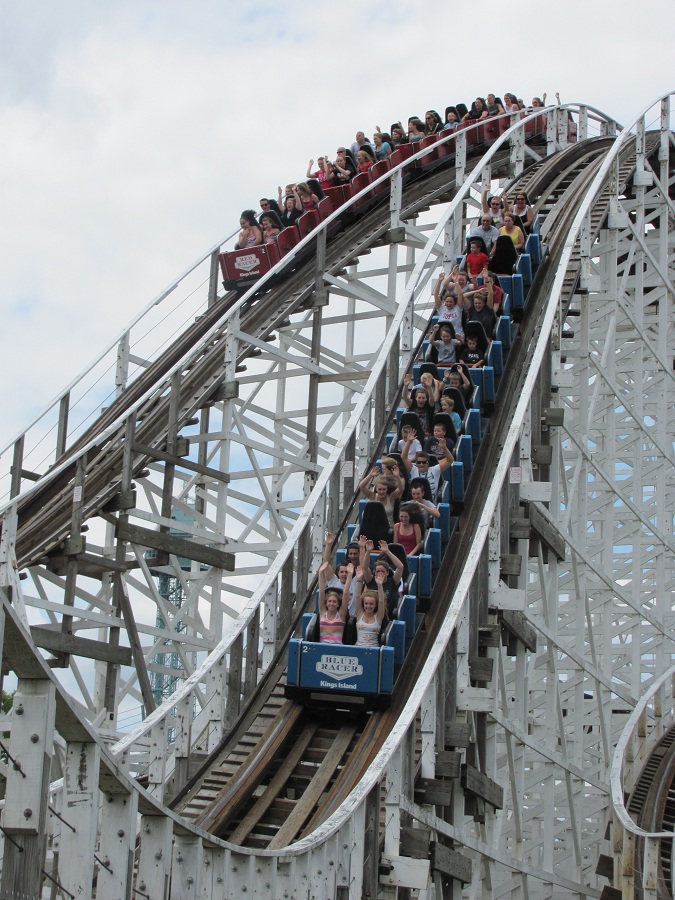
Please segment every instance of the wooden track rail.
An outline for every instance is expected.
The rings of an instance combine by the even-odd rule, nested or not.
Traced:
[[[231,292],[222,297],[107,409],[95,424],[70,447],[59,462],[63,464],[140,401],[134,440],[136,444],[162,448],[170,400],[163,386],[166,375],[179,361],[184,360],[180,407],[177,418],[179,428],[192,418],[217,390],[222,382],[222,344],[227,332],[227,322],[218,328],[219,321],[238,298],[237,292]],[[71,516],[70,503],[75,466],[65,468],[57,478],[46,476],[44,485],[18,501],[17,559],[19,567],[27,567],[38,562],[69,535]],[[311,258],[300,263],[288,278],[268,289],[242,315],[242,330],[263,340],[267,339],[288,317],[309,302],[314,290],[314,262]],[[100,512],[120,489],[119,474],[122,468],[123,434],[121,429],[87,454],[86,471],[87,494],[83,516],[87,518]],[[379,242],[388,228],[389,218],[386,204],[380,204],[354,223],[346,232],[332,240],[327,247],[326,271],[338,274],[353,260]],[[403,220],[411,218],[442,197],[447,200],[455,191],[444,168],[412,181],[405,186]],[[146,467],[151,458],[141,453],[135,453],[132,469],[136,474]],[[242,366],[253,348],[244,344],[237,362]],[[215,327],[207,347],[201,344],[206,334]],[[495,162],[496,167],[506,163],[506,152]]]
[[[208,830],[236,844],[274,848],[301,837],[331,815],[359,781],[390,730],[415,681],[421,663],[406,665],[392,709],[370,715],[368,725],[337,751],[330,751],[336,768],[351,742],[351,753],[317,807],[310,780],[299,794],[300,813],[295,814],[296,768],[305,765],[303,753],[313,754],[310,732],[319,725],[310,726],[298,707],[282,707],[254,747],[242,758],[260,724],[260,712],[254,714],[244,735],[230,742],[202,767],[202,773],[176,800],[173,807]],[[577,211],[573,198],[581,198],[594,177],[611,141],[602,138],[571,149],[533,167],[522,180],[537,201],[536,208],[544,218],[541,232],[555,249]],[[490,476],[493,459],[512,414],[514,400],[519,396],[532,347],[540,328],[541,303],[536,300],[551,290],[560,251],[556,250],[541,269],[512,351],[488,431],[483,440],[476,467]],[[424,631],[417,635],[408,659],[424,661],[449,604],[466,549],[474,539],[475,522],[490,479],[486,477],[472,480],[459,528],[459,543],[449,548],[438,576]],[[252,831],[259,815],[284,793],[288,795],[283,812],[291,822],[310,820],[307,828],[284,826],[280,803],[276,808],[278,831],[265,846],[260,834]],[[566,306],[571,302],[578,273],[578,252],[566,276]],[[593,214],[593,228],[597,232],[607,213],[607,205],[599,203]],[[264,711],[270,717],[279,702],[279,691],[274,690]],[[633,170],[632,152],[627,151],[622,168],[624,178]],[[517,190],[526,189],[518,181]]]

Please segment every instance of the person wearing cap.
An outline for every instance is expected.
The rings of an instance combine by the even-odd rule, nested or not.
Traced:
[[[443,472],[454,462],[454,458],[448,446],[445,438],[438,437],[437,443],[442,452],[442,457],[436,465],[430,465],[429,453],[424,452],[418,453],[414,462],[408,459],[405,449],[402,454],[404,466],[409,473],[411,478],[425,478],[429,483],[431,490],[432,501],[436,500]]]

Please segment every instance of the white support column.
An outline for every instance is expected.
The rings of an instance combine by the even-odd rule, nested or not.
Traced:
[[[403,782],[402,759],[402,751],[399,747],[387,768],[385,787],[385,820],[384,843],[384,854],[388,856],[398,856],[400,843],[400,815],[399,802]]]
[[[66,746],[66,761],[61,814],[64,820],[60,829],[58,880],[63,887],[77,898],[87,899],[91,897],[94,868],[94,852],[97,830],[99,806],[99,772],[100,750],[96,743],[70,743]]]
[[[362,801],[352,817],[353,831],[353,837],[349,842],[348,850],[350,855],[349,900],[361,900],[364,877],[364,868],[365,860],[364,856],[365,842],[357,838],[364,833],[366,820],[366,803]]]
[[[657,900],[658,895],[660,860],[660,840],[652,838],[646,838],[644,849],[643,872],[642,887],[644,900]]]
[[[188,776],[189,760],[192,742],[192,730],[194,701],[192,697],[188,696],[178,703],[174,744],[174,757],[175,761],[174,772],[174,793],[186,783]]]
[[[140,852],[136,882],[138,889],[148,895],[148,900],[167,900],[169,884],[171,861],[171,852],[173,833],[173,823],[170,818],[144,815],[141,820],[140,839]]]
[[[289,857],[291,858],[282,859],[277,862],[274,886],[276,892],[275,896],[282,898],[282,900],[290,900],[297,894],[298,897],[302,896],[299,892],[298,880],[296,876],[296,857]],[[361,898],[360,892],[357,898]]]
[[[371,408],[368,404],[364,410],[359,422],[356,435],[355,458],[354,466],[355,466],[354,478],[356,484],[362,478],[366,467],[370,458],[371,440],[370,424],[371,418]]]
[[[400,800],[403,784],[403,753],[400,745],[391,759],[387,769],[385,780],[385,795],[384,802],[385,816],[384,839],[383,851],[380,861],[383,865],[397,860],[400,853],[400,841],[401,821]],[[386,886],[381,883],[377,896],[385,900],[394,900],[397,894],[395,883]]]
[[[125,390],[128,378],[130,347],[130,334],[128,331],[123,334],[118,343],[115,381],[116,395],[118,396]]]
[[[227,676],[225,660],[221,659],[211,670],[207,683],[208,723],[206,751],[212,751],[218,746],[223,735],[226,692],[226,680]]]
[[[2,815],[2,825],[6,834],[2,874],[0,884],[0,895],[5,898],[38,897],[45,863],[46,835],[50,766],[54,740],[54,724],[56,705],[54,684],[46,679],[20,679],[14,697],[12,729],[9,750],[12,763],[8,769],[4,809]]]
[[[510,159],[511,167],[513,175],[517,177],[522,173],[524,167],[525,147],[525,137],[523,128],[519,128],[513,135],[510,140],[510,149],[511,147]]]
[[[328,498],[325,490],[321,499],[315,508],[315,511],[311,518],[310,529],[311,557],[310,570],[308,574],[308,583],[317,572],[321,564],[326,530],[326,506]]]
[[[167,751],[164,719],[150,730],[150,751],[148,771],[148,791],[159,801],[163,801],[166,769],[166,755]]]
[[[557,149],[557,109],[549,109],[547,113],[547,128],[546,132],[547,148],[547,156],[553,155]]]
[[[108,793],[103,796],[101,807],[99,848],[97,853],[98,867],[96,900],[130,900],[133,876],[138,794],[133,790],[130,794],[122,793]]]
[[[311,897],[335,896],[333,873],[329,868],[327,854],[328,847],[327,842],[323,842],[311,851],[308,855],[308,868],[307,866],[308,877],[309,893]],[[257,868],[263,868],[259,864]]]
[[[278,601],[277,594],[277,583],[275,582],[266,592],[263,605],[262,632],[262,665],[263,671],[266,671],[273,659],[276,648],[276,625]]]
[[[195,900],[200,897],[202,868],[203,849],[202,840],[198,836],[177,834],[174,841],[172,859],[170,900]]]
[[[227,900],[225,890],[225,877],[227,852],[224,848],[204,847],[199,864],[201,868],[200,881],[200,891],[198,895],[201,900]]]
[[[421,737],[420,773],[423,778],[435,778],[436,726],[436,684],[434,680],[425,693],[421,707],[421,723],[420,727]]]
[[[6,511],[2,519],[0,534],[0,589],[4,589],[9,599],[25,627],[29,628],[28,620],[25,603],[17,568],[16,550],[17,513],[16,504],[12,504]]]
[[[557,141],[559,149],[563,149],[568,145],[569,118],[567,110],[563,109],[557,109]]]
[[[390,227],[395,228],[399,226],[401,221],[400,215],[402,206],[402,171],[400,170],[392,176],[390,184],[390,196],[389,200],[390,220]]]
[[[456,138],[455,149],[455,183],[457,187],[461,186],[465,180],[467,148],[466,135],[464,132],[460,132]]]

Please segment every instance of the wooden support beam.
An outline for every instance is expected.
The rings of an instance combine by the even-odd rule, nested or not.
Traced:
[[[460,774],[460,769],[461,753],[458,751],[438,751],[436,755],[436,762],[435,771],[437,777],[450,778],[457,778]]]
[[[133,460],[132,447],[135,430],[135,418],[131,416],[126,419],[123,450],[122,475],[120,486],[120,495],[132,491],[132,472]],[[109,662],[106,666],[106,673],[104,689],[104,704],[109,725],[113,726],[116,720],[118,693],[119,667]],[[116,618],[120,620],[124,605],[125,586],[122,573],[113,573],[111,588],[113,606]],[[118,540],[115,547],[115,559],[120,565],[126,562],[126,545],[124,541]],[[110,646],[119,647],[120,628],[117,624],[109,628],[108,637]],[[143,662],[142,670],[143,687],[147,682],[147,671]],[[120,511],[119,522],[128,522],[126,512]]]
[[[84,519],[85,483],[86,475],[87,457],[84,453],[76,462],[75,477],[72,496],[72,507],[70,529],[70,537],[65,543],[65,553],[69,558],[66,569],[64,593],[64,607],[74,607],[78,567],[78,562],[74,555],[85,552],[86,544],[80,533]],[[72,615],[64,614],[61,623],[61,630],[64,635],[70,634],[72,627]],[[64,654],[61,658],[61,664],[67,664],[67,658]]]
[[[606,854],[600,854],[595,870],[595,873],[600,876],[612,880],[614,876],[614,858]]]
[[[430,858],[432,870],[438,871],[452,879],[459,881],[463,884],[471,882],[472,876],[472,861],[456,851],[449,848],[437,841],[430,842]]]
[[[522,642],[529,651],[536,652],[537,644],[537,634],[535,629],[528,621],[524,613],[514,610],[501,610],[498,614],[502,624],[508,633],[506,643],[509,655],[515,655],[515,647],[511,653],[512,646],[508,641],[509,636]]]
[[[448,780],[425,778],[418,778],[415,784],[414,798],[415,802],[421,805],[429,805],[450,806],[452,802],[452,783]]]
[[[379,883],[387,887],[411,888],[421,890],[428,889],[430,863],[426,860],[388,855],[383,855],[380,860],[379,871]]]
[[[56,452],[55,458],[57,462],[65,452],[67,441],[68,418],[69,414],[70,396],[69,390],[61,399],[59,406],[59,417],[57,429]]]
[[[553,521],[548,510],[539,503],[534,502],[529,505],[530,524],[532,529],[546,547],[548,547],[556,556],[559,561],[565,560],[566,556],[566,543]]]
[[[29,679],[20,677],[13,704],[13,721],[10,745],[11,756],[19,763],[19,768],[8,767],[6,794],[6,804],[3,814],[3,827],[12,834],[44,834],[46,815],[47,796],[43,790],[43,785],[48,783],[53,741],[56,705],[54,684],[44,678]]]
[[[476,768],[468,764],[463,764],[461,768],[461,780],[464,790],[485,801],[495,808],[499,809],[503,808],[503,788],[498,784],[486,775],[482,773]]]
[[[538,445],[532,445],[531,450],[531,457],[533,465],[534,464],[551,466],[552,458],[552,446],[543,444]]]
[[[10,497],[12,498],[18,495],[21,489],[22,469],[24,446],[24,435],[22,435],[14,442],[13,453],[13,461],[10,469],[11,477]]]
[[[135,508],[137,501],[137,492],[135,489],[119,490],[106,504],[102,511],[110,513],[119,512]]]
[[[230,646],[228,674],[227,679],[227,694],[224,721],[226,731],[233,727],[238,718],[242,702],[242,695],[241,691],[242,683],[243,649],[243,633],[239,632]]]
[[[30,470],[22,469],[20,471],[20,476],[21,478],[35,482],[39,481],[42,476],[40,473],[34,472]]]
[[[499,624],[492,624],[490,625],[482,625],[478,627],[478,644],[479,648],[498,647],[501,645],[501,628]]]
[[[201,885],[201,891],[200,898],[211,900],[227,900],[225,880],[222,875],[227,869],[230,858],[229,853],[223,848],[205,845],[202,852],[200,861],[201,875],[200,879]],[[290,896],[290,890],[280,893],[280,896]],[[279,885],[280,879],[277,872],[277,885]],[[244,900],[244,895],[237,893]],[[292,869],[288,865],[287,870]]]
[[[490,682],[492,679],[494,663],[494,658],[486,657],[471,656],[469,659],[469,671],[471,680],[478,682]]]
[[[515,554],[502,554],[500,557],[500,578],[504,579],[509,576],[518,576],[521,574],[522,562],[522,556]]]
[[[471,728],[468,723],[458,722],[447,722],[445,728],[445,748],[466,748],[470,746],[471,740]]]
[[[372,370],[368,369],[364,369],[362,370],[327,374],[318,376],[319,383],[323,383],[348,382],[357,380],[364,381],[370,377]]]
[[[70,556],[60,553],[48,556],[47,567],[49,571],[61,576],[66,574],[69,561],[74,558],[78,564],[78,575],[100,579],[105,572],[127,572],[127,563],[119,563],[112,558],[86,552],[82,552]]]
[[[134,451],[146,456],[162,461],[170,463],[179,468],[183,468],[196,473],[220,482],[226,483],[230,483],[230,475],[208,466],[192,461],[180,455],[174,454],[154,448],[134,441],[133,448]]]
[[[400,852],[402,856],[421,859],[428,859],[431,830],[426,827],[420,827],[402,826],[401,831]]]
[[[126,541],[193,560],[228,571],[234,571],[235,566],[233,554],[214,549],[187,539],[118,521],[116,525],[116,536],[118,540]]]
[[[128,666],[132,665],[132,657],[131,650],[126,647],[112,647],[109,643],[81,637],[71,634],[64,634],[47,627],[31,626],[31,635],[36,645],[55,654],[64,653]]]
[[[519,490],[521,501],[528,501],[551,502],[552,488],[551,482],[542,482],[528,481],[521,484]]]
[[[489,591],[488,606],[490,610],[502,611],[507,610],[516,610],[520,611],[524,610],[526,602],[526,591],[523,589],[511,588],[502,581],[500,581],[497,587]]]
[[[282,566],[280,595],[277,613],[277,631],[276,635],[277,645],[277,649],[282,645],[292,620],[292,614],[295,597],[293,586],[295,564],[294,553],[291,553]]]
[[[528,540],[530,536],[530,522],[528,518],[520,516],[514,516],[509,519],[509,538],[512,540]]]

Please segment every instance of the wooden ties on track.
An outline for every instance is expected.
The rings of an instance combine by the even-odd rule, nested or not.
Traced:
[[[285,704],[244,760],[236,773],[210,804],[194,821],[212,833],[238,844],[275,849],[286,846],[297,839],[306,822],[312,819],[344,769],[346,760],[354,751],[354,741],[358,742],[364,723],[363,719],[344,718],[328,723],[312,718],[304,708],[289,702]]]
[[[392,728],[422,665],[413,661],[404,668],[391,709],[362,718],[357,726],[352,720],[333,721],[331,728],[322,720],[309,720],[310,714],[298,707],[283,707],[278,719],[271,723],[254,746],[247,745],[247,755],[214,800],[204,803],[195,823],[229,841],[241,845],[279,849],[309,834],[333,813],[357,785]],[[567,230],[578,206],[573,200],[587,190],[602,160],[605,142],[598,141],[593,153],[581,154],[577,148],[570,149],[571,164],[566,156],[544,161],[528,179],[531,190],[540,196],[541,212],[547,219],[542,236],[558,248],[557,234]],[[529,351],[541,325],[538,312],[531,308],[521,324],[521,333],[512,351],[517,371],[505,376],[507,391],[503,410],[496,410],[482,452],[490,454],[509,418],[510,397],[520,395],[516,385],[522,377]],[[458,562],[450,564],[445,560],[431,612],[427,614],[426,633],[415,639],[415,650],[423,650],[433,638],[452,593],[452,584],[458,573]],[[461,540],[471,541],[473,515],[480,508],[481,490],[477,483],[472,488],[473,502],[462,518]],[[579,269],[580,258],[578,242],[565,284],[563,303],[566,308],[574,291]],[[537,289],[549,292],[557,269],[555,252]],[[603,195],[592,213],[591,229],[595,234],[606,214],[607,202]],[[627,178],[634,164],[629,150],[621,160],[620,179]],[[422,661],[427,654],[417,651],[410,656]],[[549,189],[554,196],[547,202]]]

